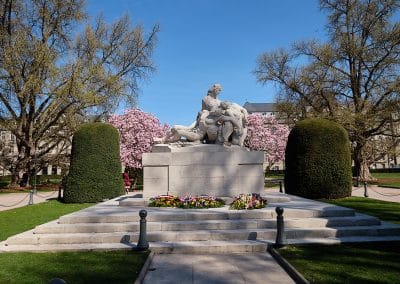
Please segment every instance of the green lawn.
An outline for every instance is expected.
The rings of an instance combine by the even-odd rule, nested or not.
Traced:
[[[270,174],[268,172],[265,176],[264,187],[269,188],[274,188],[279,187],[279,182],[276,181],[281,179],[283,184],[284,175],[282,174]],[[270,181],[271,180],[273,181]]]
[[[18,208],[0,212],[0,241],[2,241],[13,235],[32,229],[36,226],[58,218],[63,215],[71,213],[93,205],[94,204],[66,204],[52,199],[51,201]]]
[[[311,283],[400,283],[400,242],[386,242],[384,243],[361,243],[357,244],[298,246],[289,246],[279,250],[279,253],[303,275]],[[382,220],[400,224],[400,203],[388,202],[360,197],[352,197],[348,198],[333,200],[321,200],[321,201],[354,209],[359,212],[378,217]]]
[[[373,176],[378,179],[378,185],[389,186],[395,187],[399,187],[400,189],[400,173],[372,173]]]
[[[355,209],[357,211],[369,215],[374,216],[384,221],[386,221],[400,224],[400,203],[383,201],[361,197],[351,197],[347,198],[332,200],[320,200],[324,202],[346,207]]]
[[[311,283],[391,283],[400,283],[400,242],[391,242],[387,243],[375,243],[347,244],[327,246],[308,246],[296,247],[290,246],[279,250],[279,253],[287,260]]]
[[[112,251],[108,252],[71,252],[49,253],[0,253],[0,283],[47,283],[52,279],[57,277],[62,279],[69,283],[133,283],[138,275],[148,255],[148,252],[142,253],[127,251]],[[53,200],[51,201],[0,212],[0,241],[7,239],[9,236],[17,234],[33,228],[38,225],[58,218],[61,216],[94,205],[92,204],[66,204]]]
[[[51,253],[6,253],[0,254],[0,283],[47,283],[54,278],[60,278],[69,283],[133,283],[138,275],[148,255],[148,252],[141,253],[128,251],[112,251],[108,252],[73,252]]]

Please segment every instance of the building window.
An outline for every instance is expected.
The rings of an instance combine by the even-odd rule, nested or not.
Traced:
[[[57,175],[57,166],[52,166],[52,175]]]

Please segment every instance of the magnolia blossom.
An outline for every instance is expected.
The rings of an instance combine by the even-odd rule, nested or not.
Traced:
[[[127,111],[122,115],[114,115],[109,118],[109,122],[119,130],[120,136],[120,150],[121,160],[127,167],[139,169],[142,168],[142,153],[150,152],[154,143],[154,139],[164,137],[169,128],[167,124],[162,125],[158,119],[152,115],[144,112],[138,109],[132,109]]]
[[[252,114],[248,116],[248,121],[247,130],[248,128],[247,136],[244,144],[252,150],[264,151],[266,155],[266,159],[268,164],[268,169],[275,163],[284,159],[286,145],[289,133],[289,129],[286,125],[280,124],[278,122],[274,116],[268,115],[267,116],[259,114]]]

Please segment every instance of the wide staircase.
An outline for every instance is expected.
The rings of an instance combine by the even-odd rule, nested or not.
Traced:
[[[355,213],[354,210],[278,193],[271,193],[267,195],[269,203],[265,209],[253,210],[230,210],[226,207],[214,209],[182,209],[145,207],[146,200],[130,196],[120,197],[62,217],[57,220],[38,226],[32,230],[9,238],[0,244],[0,251],[53,251],[130,249],[135,247],[139,236],[139,211],[145,208],[147,212],[147,238],[153,251],[161,253],[223,253],[258,252],[265,251],[268,244],[275,242],[276,232],[276,217],[275,208],[279,206],[284,208],[285,232],[288,243],[327,243],[400,240],[400,225],[382,222],[374,217]]]

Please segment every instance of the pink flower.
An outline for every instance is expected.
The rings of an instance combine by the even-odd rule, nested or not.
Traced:
[[[248,131],[247,136],[244,144],[252,150],[264,151],[266,154],[266,158],[268,163],[268,167],[270,167],[275,163],[279,161],[284,159],[285,151],[287,140],[289,133],[289,128],[283,124],[279,124],[275,117],[270,115],[267,116],[259,114],[251,114],[248,118]]]
[[[132,109],[127,111],[122,115],[114,115],[109,118],[109,122],[119,130],[120,134],[120,151],[121,161],[127,166],[133,168],[142,168],[142,153],[150,152],[154,143],[154,139],[164,137],[169,128],[166,124],[162,125],[157,118],[150,114],[144,112],[138,109]]]

